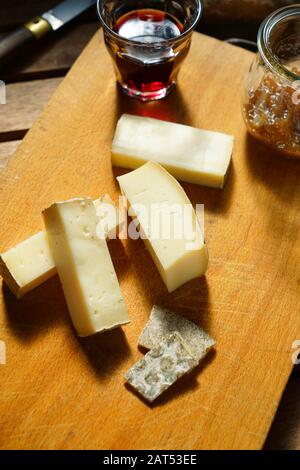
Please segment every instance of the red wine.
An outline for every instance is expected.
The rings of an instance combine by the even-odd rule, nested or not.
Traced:
[[[121,53],[113,53],[122,85],[127,91],[127,93],[133,96],[139,93],[149,99],[165,96],[168,90],[175,82],[180,64],[187,55],[190,43],[189,39],[179,45],[169,42],[180,36],[184,30],[183,24],[176,18],[170,14],[159,10],[149,9],[143,9],[130,12],[120,17],[116,22],[113,30],[123,38],[132,41]]]

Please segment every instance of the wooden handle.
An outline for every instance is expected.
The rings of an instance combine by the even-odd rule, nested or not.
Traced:
[[[26,47],[30,44],[36,41],[36,38],[32,32],[23,25],[5,37],[0,43],[0,70],[2,70],[7,64],[12,62],[16,57],[24,51],[24,47]]]

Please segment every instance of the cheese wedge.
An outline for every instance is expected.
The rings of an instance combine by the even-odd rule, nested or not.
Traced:
[[[56,269],[54,261],[49,245],[47,235],[45,231],[41,231],[0,255],[0,273],[7,285],[18,299],[56,274]],[[107,238],[115,238],[118,227],[121,222],[119,212],[108,195],[104,195],[103,197],[94,201],[97,215],[99,219],[98,232],[104,232]]]
[[[121,167],[135,169],[150,160],[158,162],[176,178],[182,181],[212,187],[223,188],[231,158],[234,140],[232,136],[216,132],[202,130],[188,126],[149,118],[124,114],[120,119],[117,125],[112,145],[112,164]]]
[[[123,325],[129,322],[128,314],[105,239],[96,237],[97,218],[93,201],[89,199],[75,199],[70,201],[55,203],[43,212],[43,217],[49,241],[50,247],[62,285],[65,297],[74,326],[79,336],[87,336]]]
[[[136,170],[117,178],[122,191],[129,203],[129,213],[133,218],[135,226],[139,227],[140,233],[154,261],[169,292],[173,291],[185,283],[203,275],[206,271],[208,263],[208,252],[193,208],[186,194],[178,182],[161,166],[154,162],[149,162]]]

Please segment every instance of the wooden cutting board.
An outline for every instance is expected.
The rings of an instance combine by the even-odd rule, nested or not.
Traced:
[[[0,440],[2,448],[81,449],[257,449],[262,447],[292,367],[292,342],[300,338],[300,246],[299,241],[300,163],[279,158],[262,145],[247,136],[240,112],[240,96],[243,80],[253,58],[253,54],[195,33],[191,52],[182,70],[177,91],[164,101],[142,105],[117,93],[111,62],[98,32],[60,86],[2,174],[0,182],[1,223],[0,230],[0,251],[4,251],[42,228],[41,210],[55,201],[85,195],[95,197],[108,192],[117,201],[119,191],[115,176],[123,171],[111,169],[110,148],[116,122],[123,112],[141,114],[233,134],[236,139],[232,168],[224,191],[184,184],[192,203],[205,203],[205,233],[210,255],[210,266],[205,278],[191,282],[169,295],[141,241],[110,241],[110,250],[131,317],[131,324],[121,329],[86,339],[77,339],[71,324],[58,279],[54,278],[17,302],[5,285],[1,288],[0,319],[0,340],[6,344],[6,364],[0,365]],[[137,340],[154,303],[165,305],[197,322],[217,340],[217,346],[201,366],[170,389],[153,406],[148,406],[124,385],[123,374],[143,353],[137,349]]]

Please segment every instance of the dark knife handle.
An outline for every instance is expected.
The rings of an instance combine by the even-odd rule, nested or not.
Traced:
[[[16,59],[17,55],[21,54],[25,47],[27,47],[32,43],[36,42],[36,38],[32,32],[24,26],[22,26],[10,33],[0,41],[0,69],[2,70],[9,63],[13,62],[14,59]]]
[[[24,51],[29,46],[34,43],[39,39],[52,30],[50,25],[44,18],[40,17],[36,17],[31,21],[21,26],[10,33],[0,41],[0,70],[2,71],[6,65],[11,64],[19,56],[21,56]]]

